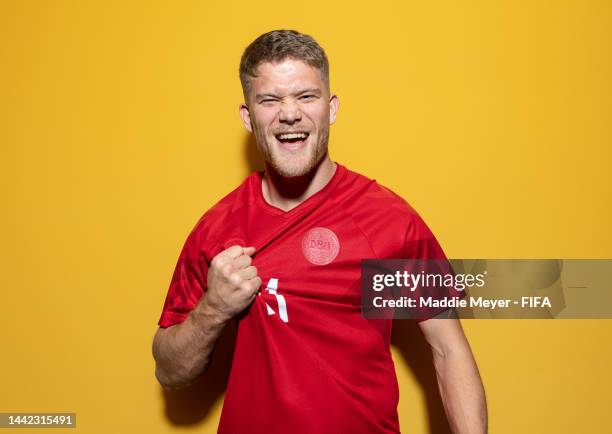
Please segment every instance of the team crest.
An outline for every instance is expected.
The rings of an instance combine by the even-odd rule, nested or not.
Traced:
[[[309,230],[302,239],[302,251],[305,258],[311,263],[315,265],[325,265],[331,263],[337,256],[339,252],[339,241],[335,233],[329,229],[321,227],[317,227]]]

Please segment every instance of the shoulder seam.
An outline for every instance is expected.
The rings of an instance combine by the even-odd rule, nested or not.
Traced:
[[[376,259],[380,259],[380,255],[378,253],[374,248],[371,242],[369,237],[363,230],[352,214],[350,214],[341,206],[340,206],[335,198],[333,198],[334,206],[338,209],[351,220],[366,240],[370,249],[375,255]],[[375,182],[371,180],[370,182]]]

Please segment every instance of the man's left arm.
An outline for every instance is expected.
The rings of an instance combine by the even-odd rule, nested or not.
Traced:
[[[420,322],[419,325],[427,341],[431,345],[438,384],[441,396],[451,429],[454,434],[487,434],[487,409],[484,389],[475,360],[460,323],[458,319],[443,319],[433,318],[428,320]]]

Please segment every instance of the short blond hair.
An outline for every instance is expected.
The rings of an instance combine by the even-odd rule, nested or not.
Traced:
[[[329,63],[324,50],[313,37],[294,30],[274,30],[261,35],[252,42],[243,52],[240,63],[239,74],[245,100],[250,90],[250,78],[257,77],[256,71],[260,64],[267,62],[280,62],[288,58],[302,61],[319,70],[323,79],[329,90]]]

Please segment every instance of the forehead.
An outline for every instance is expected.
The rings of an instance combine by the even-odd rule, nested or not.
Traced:
[[[251,77],[251,83],[252,89],[257,93],[266,92],[283,93],[291,93],[306,88],[319,88],[323,91],[326,88],[320,71],[316,68],[300,60],[287,58],[279,62],[265,62],[259,65],[256,71],[257,77]]]

